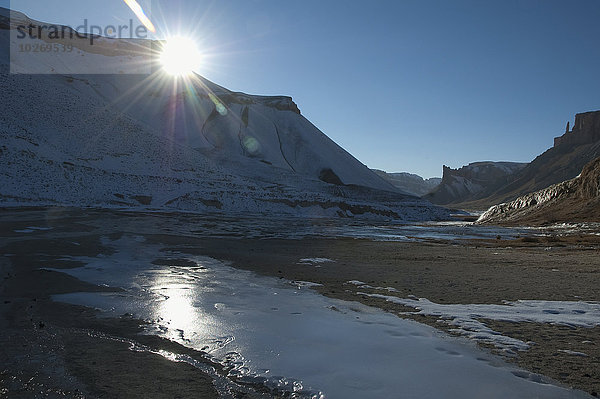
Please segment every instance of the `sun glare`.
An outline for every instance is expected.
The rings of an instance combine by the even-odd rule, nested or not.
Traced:
[[[178,36],[167,39],[162,49],[160,60],[162,66],[167,73],[174,76],[182,76],[190,74],[198,67],[201,61],[201,55],[195,43],[192,39],[179,36]]]

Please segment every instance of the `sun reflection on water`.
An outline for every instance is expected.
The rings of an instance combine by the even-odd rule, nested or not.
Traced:
[[[202,294],[193,282],[199,279],[197,272],[184,267],[172,266],[163,266],[152,274],[150,284],[150,290],[161,295],[162,299],[156,302],[156,306],[154,310],[154,318],[159,321],[159,325],[169,338],[195,346],[194,344],[201,345],[214,333],[216,322],[212,316],[204,312],[194,305],[199,301]]]

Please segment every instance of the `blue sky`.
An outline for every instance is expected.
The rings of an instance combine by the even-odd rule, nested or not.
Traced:
[[[455,167],[482,160],[530,161],[551,146],[553,137],[563,133],[566,122],[573,119],[575,113],[600,109],[600,0],[501,0],[386,1],[306,0],[293,2],[274,0],[152,0],[149,15],[163,34],[168,31],[194,36],[207,59],[198,72],[209,79],[230,89],[254,94],[291,95],[297,103],[303,114],[331,138],[367,165],[389,171],[409,171],[426,177],[440,176],[443,164]],[[60,0],[13,0],[11,5],[37,19],[74,25],[86,18],[99,25],[132,18],[123,0],[89,1]],[[8,0],[0,0],[0,5],[7,6]]]

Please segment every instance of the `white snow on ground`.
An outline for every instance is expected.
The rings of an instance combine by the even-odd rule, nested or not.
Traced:
[[[584,357],[588,357],[589,356],[585,353],[576,351],[569,350],[565,350],[559,349],[558,352],[560,352],[571,355],[576,356]]]
[[[417,314],[438,317],[453,326],[457,326],[453,331],[479,341],[490,343],[508,352],[513,352],[517,350],[525,350],[529,348],[529,344],[514,338],[504,336],[486,326],[482,319],[487,319],[514,322],[523,322],[546,323],[580,327],[594,327],[600,325],[600,303],[576,301],[569,302],[561,301],[521,300],[513,302],[506,301],[502,304],[438,304],[423,298],[402,298],[395,296],[373,293],[357,292],[357,295],[383,299],[390,302],[414,308],[418,310]],[[349,283],[364,289],[389,290],[388,288],[370,286],[359,281],[349,281]]]
[[[336,262],[332,260],[327,258],[322,258],[318,257],[316,258],[303,258],[297,263],[299,264],[313,266],[320,267],[321,264],[325,263],[329,263]]]
[[[113,254],[97,258],[75,257],[87,265],[76,269],[58,270],[89,282],[124,288],[120,293],[79,293],[55,296],[55,300],[99,308],[107,316],[115,317],[127,312],[150,321],[147,333],[160,335],[205,352],[215,360],[231,367],[231,375],[246,381],[258,382],[274,388],[296,391],[300,397],[342,399],[415,398],[570,398],[589,397],[583,393],[555,386],[542,377],[516,368],[480,350],[469,340],[451,337],[435,329],[358,303],[335,300],[321,296],[300,285],[232,268],[214,259],[161,251],[161,247],[148,244],[128,235],[116,241],[104,240],[104,244],[115,249]],[[181,266],[175,259],[192,261],[191,266]],[[151,264],[157,258],[163,259],[163,266]]]
[[[375,287],[368,284],[364,282],[357,280],[351,280],[346,283],[358,286],[364,289],[385,290],[391,292],[399,292],[398,290],[392,287]]]
[[[311,282],[305,281],[301,281],[295,280],[290,282],[290,285],[294,286],[298,288],[309,288],[322,286],[322,284],[318,283]]]

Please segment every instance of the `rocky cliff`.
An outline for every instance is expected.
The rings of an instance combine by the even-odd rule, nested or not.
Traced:
[[[569,130],[569,125],[567,125],[567,129],[564,135],[561,136],[554,139],[554,147],[580,145],[600,141],[600,111],[595,111],[593,112],[589,112],[577,114],[575,118],[575,123],[572,130]]]
[[[578,177],[520,197],[510,202],[497,205],[492,207],[480,217],[478,223],[508,224],[515,225],[523,224],[532,225],[544,225],[557,223],[600,222],[600,157],[585,165],[582,172]]]
[[[574,178],[578,175],[586,164],[600,156],[600,111],[576,114],[573,130],[568,128],[563,135],[554,139],[554,146],[536,158],[524,167],[495,184],[491,184],[483,190],[469,197],[465,196],[460,200],[446,203],[457,207],[484,210],[494,205],[512,201],[519,197]],[[437,202],[434,197],[431,202]],[[445,203],[437,201],[441,204]]]
[[[453,169],[444,165],[443,168],[443,175],[441,184],[432,192],[424,197],[434,203],[445,205],[459,203],[475,199],[480,194],[495,188],[499,187],[509,181],[510,177],[516,172],[522,169],[527,164],[508,162],[476,162],[457,169]]]
[[[543,189],[552,185],[575,178],[582,170],[586,164],[600,156],[600,111],[579,114],[576,116],[574,128],[555,140],[555,146],[533,160],[529,165],[514,176],[514,180],[489,195],[483,204],[491,205],[511,201],[523,195]]]

